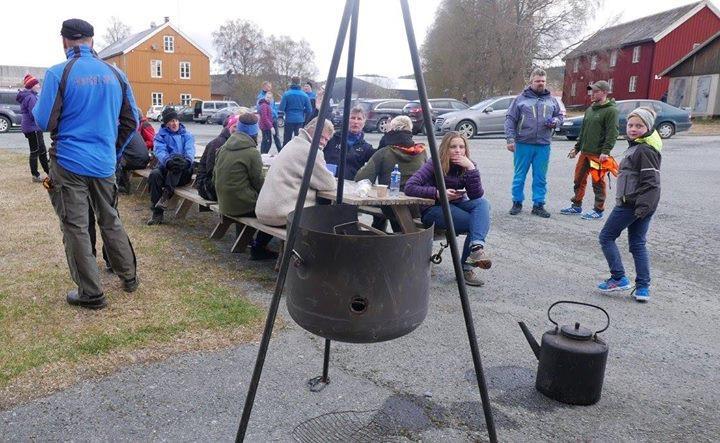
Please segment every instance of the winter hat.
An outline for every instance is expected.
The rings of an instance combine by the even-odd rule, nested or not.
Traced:
[[[169,108],[165,108],[162,112],[162,120],[163,124],[166,124],[170,122],[170,121],[174,119],[178,119],[178,114],[176,110],[174,108],[168,107]]]
[[[245,133],[250,136],[254,136],[258,134],[258,117],[253,113],[245,113],[240,115],[236,130],[236,131]]]
[[[237,123],[239,119],[238,115],[233,114],[228,117],[228,118],[225,125],[226,128],[229,128]]]
[[[411,119],[407,116],[401,115],[402,116],[397,116],[390,121],[389,130],[398,131],[411,131],[413,126]]]
[[[634,110],[628,115],[627,120],[634,116],[640,118],[648,129],[648,131],[653,130],[655,122],[656,115],[653,109],[645,107],[639,107]]]
[[[30,74],[28,74],[23,78],[24,87],[29,90],[39,83],[39,82],[35,77]]]
[[[94,27],[89,23],[80,19],[69,19],[62,22],[61,35],[64,37],[71,40],[76,40],[87,37],[94,37]]]

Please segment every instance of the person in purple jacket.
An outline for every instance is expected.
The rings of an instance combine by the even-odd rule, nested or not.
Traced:
[[[474,268],[489,269],[492,263],[485,250],[485,240],[490,228],[490,203],[483,197],[484,193],[479,172],[475,164],[470,158],[468,140],[458,132],[451,131],[443,137],[439,150],[440,161],[454,225],[457,233],[467,233],[461,258],[466,284],[473,286],[481,286],[485,283],[474,273]],[[405,195],[433,199],[439,202],[423,209],[421,219],[426,228],[434,224],[438,228],[445,230],[446,226],[439,200],[439,194],[432,161],[427,161],[407,182],[404,189]]]
[[[269,91],[262,99],[258,100],[257,107],[259,118],[259,128],[262,132],[261,151],[262,155],[268,153],[272,145],[273,134],[274,130],[273,127],[272,104],[274,100],[273,94]]]
[[[41,128],[37,124],[32,113],[33,108],[38,100],[38,93],[40,89],[39,81],[28,73],[23,79],[24,89],[19,90],[15,100],[21,105],[22,120],[21,118],[21,129],[23,133],[28,140],[30,151],[29,164],[33,182],[42,182],[38,169],[38,161],[47,176],[49,169],[47,153]]]

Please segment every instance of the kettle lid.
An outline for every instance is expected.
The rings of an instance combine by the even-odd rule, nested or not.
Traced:
[[[589,340],[593,337],[593,332],[587,328],[581,327],[579,322],[575,322],[574,326],[568,325],[563,325],[560,329],[562,335],[569,338],[576,340]]]

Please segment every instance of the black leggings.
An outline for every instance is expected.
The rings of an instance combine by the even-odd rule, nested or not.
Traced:
[[[39,131],[27,133],[24,134],[28,140],[30,151],[29,162],[31,173],[35,177],[39,176],[38,165],[38,159],[44,172],[48,175],[49,171],[48,159],[46,147],[44,143],[43,133]]]

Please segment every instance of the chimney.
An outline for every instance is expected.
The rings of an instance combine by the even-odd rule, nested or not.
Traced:
[[[152,29],[156,27],[157,26],[155,22],[154,21],[150,23],[150,28]]]
[[[165,23],[169,22],[170,19],[169,16],[165,16],[164,19],[164,21]]]

